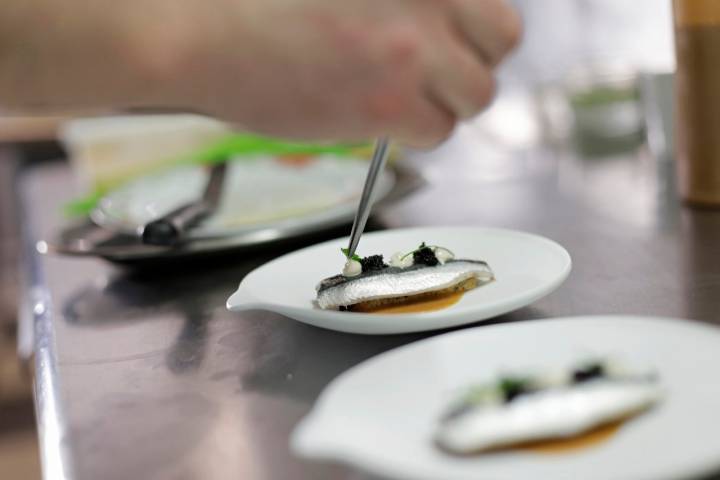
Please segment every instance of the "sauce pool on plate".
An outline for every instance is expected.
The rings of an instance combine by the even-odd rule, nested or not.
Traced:
[[[599,427],[580,435],[565,439],[557,439],[533,442],[517,446],[510,449],[543,454],[560,454],[576,452],[596,447],[610,440],[621,428],[623,421],[617,421]]]
[[[389,314],[419,313],[436,311],[451,307],[460,301],[465,292],[461,291],[437,296],[432,296],[425,299],[399,304],[395,304],[372,309],[366,313]]]

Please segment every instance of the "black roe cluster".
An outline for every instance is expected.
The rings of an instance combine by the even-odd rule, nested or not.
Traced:
[[[504,397],[505,402],[509,403],[519,396],[534,392],[530,382],[526,379],[514,378],[509,377],[501,379],[499,387]],[[606,377],[606,371],[602,363],[592,363],[572,371],[572,383],[577,384],[590,381],[596,379]]]
[[[605,376],[605,372],[602,364],[596,364],[598,363],[588,365],[582,368],[576,369],[573,373],[573,379],[574,383],[580,383]]]
[[[429,266],[435,266],[439,264],[439,262],[435,254],[431,248],[422,243],[420,247],[413,254],[414,264],[423,264]]]
[[[373,255],[361,259],[360,261],[363,273],[371,271],[376,271],[381,270],[389,266],[384,262],[383,255]]]

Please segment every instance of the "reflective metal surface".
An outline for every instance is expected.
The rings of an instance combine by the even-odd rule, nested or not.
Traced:
[[[45,447],[45,454],[58,456],[77,479],[177,478],[350,479],[366,477],[340,466],[306,463],[290,456],[286,440],[295,423],[307,412],[324,385],[346,369],[378,353],[423,337],[419,335],[369,337],[319,330],[264,311],[232,314],[224,310],[224,301],[247,271],[284,251],[277,249],[199,263],[176,262],[171,270],[136,271],[120,269],[98,260],[48,256],[38,257],[39,280],[46,288],[53,307],[35,318],[40,418],[55,415],[61,435],[45,430],[45,438],[55,438],[58,444]],[[471,154],[472,128],[466,128],[446,147],[413,159],[433,182],[414,196],[378,211],[378,219],[388,227],[433,224],[480,225],[521,229],[547,236],[563,244],[573,256],[574,270],[565,284],[555,293],[533,305],[497,319],[495,323],[554,316],[603,313],[645,314],[684,317],[719,323],[716,300],[720,294],[720,212],[687,209],[677,204],[672,186],[672,168],[649,157],[643,150],[631,155],[587,161],[567,153],[545,150],[505,151],[502,179],[486,179],[481,176],[497,167],[496,159]],[[28,173],[23,184],[30,228],[40,237],[55,228],[61,220],[52,207],[73,194],[68,171],[60,165],[43,167]]]
[[[21,220],[27,218],[26,199],[20,190],[18,214],[21,235],[24,241],[20,250],[21,262],[21,291],[18,320],[18,330],[25,333],[19,337],[18,353],[24,361],[34,361],[34,398],[42,469],[44,478],[55,480],[66,480],[75,478],[68,444],[65,439],[66,427],[58,367],[52,309],[52,303],[38,253],[28,240],[34,237],[32,223]]]

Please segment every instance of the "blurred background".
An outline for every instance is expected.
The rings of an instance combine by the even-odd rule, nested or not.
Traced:
[[[525,35],[522,45],[500,74],[500,93],[486,114],[462,126],[455,134],[477,148],[455,152],[452,139],[443,147],[455,161],[477,164],[476,172],[490,182],[516,175],[533,160],[505,154],[509,151],[529,151],[542,143],[559,152],[573,152],[595,161],[610,161],[621,153],[628,162],[651,153],[657,162],[668,161],[671,139],[669,133],[671,73],[674,67],[670,0],[513,0],[525,19]],[[18,328],[18,262],[21,255],[19,238],[22,221],[15,207],[15,173],[39,163],[70,158],[77,181],[78,197],[104,191],[133,178],[169,165],[183,155],[204,149],[233,131],[230,126],[206,118],[191,116],[169,116],[108,118],[108,112],[65,112],[60,116],[23,118],[0,116],[0,469],[3,478],[40,479],[32,400],[30,358],[26,355],[28,340]],[[410,152],[428,181],[450,173],[441,165],[423,165],[423,152]],[[633,205],[630,199],[628,208],[652,208],[647,205]],[[577,175],[570,169],[566,175]]]

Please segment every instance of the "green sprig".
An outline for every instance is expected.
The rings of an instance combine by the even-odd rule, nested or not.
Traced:
[[[441,248],[451,253],[454,257],[454,253],[448,249],[444,247],[442,247],[438,245],[426,245],[423,241],[420,246],[416,249],[402,256],[400,260],[404,260],[407,257],[423,249],[424,248],[429,248],[433,249],[437,248]]]
[[[341,251],[347,259],[356,261],[360,262],[362,259],[359,255],[355,254],[354,253],[351,257],[349,254],[349,249],[347,248],[341,248]]]
[[[402,256],[400,260],[402,261],[403,260],[407,257],[419,251],[424,248],[426,248],[426,246],[425,242],[422,242],[420,246],[416,249]]]

